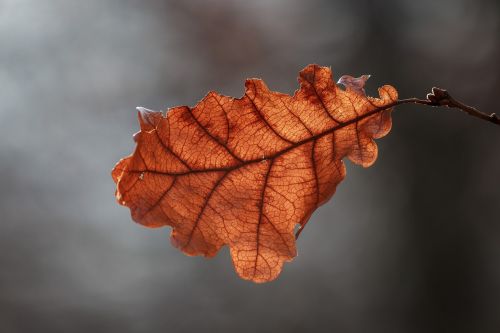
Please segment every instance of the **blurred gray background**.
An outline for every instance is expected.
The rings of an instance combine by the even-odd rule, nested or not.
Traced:
[[[116,162],[133,151],[132,134],[138,130],[135,107],[139,105],[154,109],[194,104],[210,90],[237,97],[242,96],[245,77],[262,77],[273,90],[291,93],[297,88],[297,72],[310,62],[333,67],[335,79],[344,74],[372,74],[367,90],[371,95],[384,83],[396,85],[402,97],[423,97],[433,85],[449,89],[456,97],[486,112],[499,112],[500,84],[500,3],[496,0],[401,1],[261,0],[204,1],[0,0],[0,332],[495,332],[500,331],[500,128],[453,110],[403,106],[395,111],[393,132],[379,142],[379,161],[369,170],[348,164],[348,174],[334,198],[315,213],[298,242],[299,256],[285,267],[279,280],[260,286],[239,279],[233,271],[227,248],[214,259],[188,258],[169,244],[169,229],[151,230],[133,223],[127,209],[116,204],[110,171]]]

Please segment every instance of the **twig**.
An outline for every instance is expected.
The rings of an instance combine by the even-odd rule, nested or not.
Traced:
[[[473,107],[467,105],[455,99],[449,94],[447,90],[441,88],[433,87],[431,93],[427,94],[427,99],[425,100],[420,99],[416,98],[410,98],[396,101],[395,105],[404,104],[422,104],[431,106],[436,107],[443,106],[451,108],[456,108],[461,110],[472,116],[491,122],[497,125],[500,125],[500,117],[494,113],[489,115],[480,111]]]

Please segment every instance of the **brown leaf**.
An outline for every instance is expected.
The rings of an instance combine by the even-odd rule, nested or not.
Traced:
[[[161,113],[139,108],[140,131],[134,135],[137,146],[133,154],[121,160],[115,167],[112,174],[117,186],[116,196],[119,203],[128,206],[135,221],[149,227],[173,226],[171,242],[188,255],[214,256],[223,245],[228,245],[236,271],[242,278],[258,282],[270,281],[278,276],[284,263],[296,256],[294,229],[298,223],[303,227],[315,209],[333,195],[338,184],[345,176],[344,157],[365,167],[372,165],[377,157],[377,147],[373,139],[386,135],[391,127],[390,109],[382,110],[397,100],[397,92],[392,86],[384,86],[379,89],[380,99],[365,96],[360,83],[342,90],[333,83],[330,68],[309,65],[299,73],[300,89],[292,96],[270,91],[262,80],[247,79],[245,95],[237,99],[210,92],[193,108],[183,106],[169,109],[165,117]]]

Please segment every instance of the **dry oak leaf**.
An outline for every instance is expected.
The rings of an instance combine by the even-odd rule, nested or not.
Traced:
[[[172,243],[188,255],[214,256],[222,246],[227,244],[237,273],[241,278],[258,282],[271,281],[279,275],[284,262],[292,260],[297,255],[294,233],[296,225],[304,226],[315,209],[330,198],[346,173],[342,158],[346,157],[355,163],[367,167],[373,164],[377,156],[377,147],[373,139],[386,135],[391,127],[390,107],[397,99],[396,89],[387,85],[379,88],[380,98],[367,97],[359,86],[348,86],[343,90],[335,85],[330,68],[308,65],[299,75],[300,88],[293,96],[271,91],[261,79],[247,79],[244,97],[233,98],[210,92],[193,108],[182,106],[169,109],[164,117],[162,113],[139,108],[140,131],[134,135],[137,146],[134,153],[118,162],[111,174],[117,185],[116,196],[119,203],[129,207],[134,221],[149,227],[172,226],[173,230],[171,236]]]

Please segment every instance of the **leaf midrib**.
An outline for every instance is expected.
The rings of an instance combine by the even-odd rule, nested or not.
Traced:
[[[144,172],[163,175],[176,176],[181,176],[199,173],[216,172],[228,172],[259,162],[267,160],[273,160],[285,154],[290,151],[303,145],[321,138],[347,126],[351,125],[385,110],[389,109],[401,103],[401,99],[374,109],[360,116],[357,116],[345,122],[336,125],[322,132],[291,144],[287,147],[271,155],[249,160],[244,160],[231,166],[214,168],[192,169],[181,172],[167,172],[151,170],[126,170],[131,173],[140,173]]]

